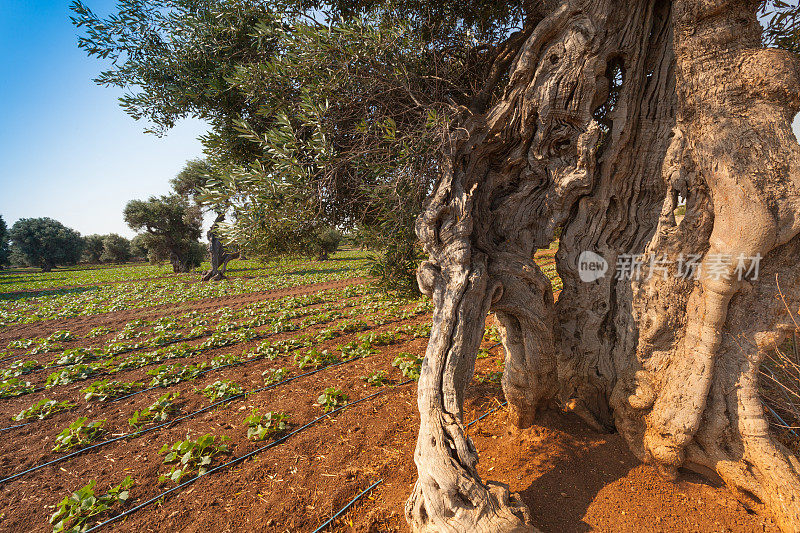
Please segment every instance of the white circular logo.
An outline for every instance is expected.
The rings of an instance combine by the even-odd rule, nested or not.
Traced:
[[[591,251],[588,250],[581,253],[578,260],[578,270],[579,276],[582,281],[587,283],[595,281],[603,277],[608,270],[608,263],[603,257]]]

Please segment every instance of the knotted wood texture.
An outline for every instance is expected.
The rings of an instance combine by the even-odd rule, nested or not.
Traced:
[[[405,511],[413,531],[532,531],[531,519],[525,506],[501,484],[483,482],[476,472],[477,453],[462,424],[463,391],[471,378],[488,311],[494,311],[501,323],[506,356],[503,384],[514,426],[529,427],[538,411],[551,405],[574,411],[596,430],[618,429],[638,456],[672,477],[682,465],[717,475],[742,494],[765,501],[784,531],[800,531],[800,462],[771,438],[758,396],[757,373],[764,352],[790,330],[791,320],[783,302],[776,298],[778,282],[791,310],[800,305],[800,150],[789,125],[800,108],[800,62],[787,52],[761,49],[756,0],[578,0],[543,2],[542,16],[518,50],[503,97],[484,114],[465,113],[455,122],[442,176],[416,226],[429,258],[418,271],[419,286],[435,300],[433,327],[419,384],[420,431],[415,453],[419,477]],[[532,260],[535,250],[547,247],[561,228],[557,267],[565,286],[556,304],[549,281]],[[613,275],[618,259],[634,254],[654,254],[670,265],[665,272],[642,265],[640,278]],[[759,280],[738,281],[732,264],[721,270],[710,263],[720,255],[752,257],[761,254]],[[592,251],[608,260],[610,272],[594,282],[582,282],[577,261],[583,251]],[[677,277],[677,261],[690,253],[703,258],[698,279]],[[687,215],[678,226],[673,215],[679,195],[687,200]]]

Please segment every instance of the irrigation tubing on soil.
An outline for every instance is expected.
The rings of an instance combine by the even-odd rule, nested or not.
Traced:
[[[384,481],[383,479],[380,479],[359,494],[333,515],[324,523],[316,529],[315,529],[313,533],[319,533],[329,526],[333,521],[345,512],[354,504],[363,497]],[[470,426],[506,405],[506,400],[503,403],[487,412],[466,425],[466,428]]]
[[[322,415],[268,444],[207,471],[203,474],[197,476],[161,493],[158,495],[101,523],[96,525],[84,532],[87,533],[97,531],[109,524],[132,514],[138,510],[143,508],[159,500],[176,491],[193,483],[201,478],[215,473],[237,464],[261,452],[278,445],[284,442],[292,436],[310,427],[320,421],[346,408],[371,399],[383,393],[385,389],[349,403]],[[397,385],[395,388],[405,385],[415,380],[408,380]]]
[[[507,400],[501,403],[501,404],[494,408],[488,411],[479,417],[467,424],[465,427],[469,427],[481,420],[490,414],[505,406],[507,404]]]
[[[0,485],[18,478],[24,475],[48,466],[59,463],[71,458],[118,441],[129,438],[137,437],[168,425],[173,424],[192,417],[209,410],[217,406],[261,392],[275,388],[279,386],[303,377],[307,376],[348,363],[363,359],[364,358],[353,358],[326,366],[295,376],[286,379],[280,382],[229,397],[197,410],[172,420],[157,425],[149,428],[126,434],[89,446],[63,456],[35,466],[23,471],[0,480]]]
[[[322,531],[334,521],[338,517],[345,512],[355,503],[373,489],[383,482],[383,478],[374,483],[366,489],[359,494],[349,502],[347,504],[313,532],[314,533],[318,533]]]

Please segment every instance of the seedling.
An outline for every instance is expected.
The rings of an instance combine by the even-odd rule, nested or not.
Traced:
[[[361,342],[365,342],[373,346],[380,346],[389,345],[397,342],[397,336],[395,332],[388,331],[386,332],[365,334],[360,336],[359,339]]]
[[[97,371],[94,367],[84,364],[77,364],[69,367],[63,370],[59,370],[52,373],[48,376],[45,384],[45,388],[51,388],[57,385],[65,385],[77,381],[86,379],[96,373]]]
[[[423,359],[413,354],[401,352],[398,355],[392,363],[392,366],[397,367],[405,377],[415,380],[418,380],[420,376],[421,367]]]
[[[96,398],[102,401],[106,401],[113,398],[127,394],[136,389],[143,387],[143,383],[139,382],[130,382],[110,381],[107,379],[96,381],[81,391],[84,395],[85,400],[89,401]]]
[[[478,375],[476,378],[477,381],[481,383],[500,383],[503,375],[503,371],[493,371],[483,375]]]
[[[258,413],[258,409],[253,409],[251,415],[245,418],[244,422],[248,427],[247,438],[255,440],[263,440],[269,435],[282,431],[286,428],[286,422],[291,416],[278,412],[268,412],[262,415]]]
[[[384,371],[375,371],[362,378],[365,382],[375,387],[382,386],[386,383],[387,377],[387,373]]]
[[[326,350],[320,352],[315,348],[313,348],[303,355],[298,354],[295,356],[295,360],[298,366],[301,370],[309,366],[315,368],[320,368],[338,362],[337,357]]]
[[[262,373],[264,380],[264,385],[269,385],[280,382],[284,380],[288,374],[288,370],[285,368],[280,368],[278,369],[267,370]]]
[[[53,525],[53,533],[58,533],[64,531],[71,533],[77,533],[88,529],[87,520],[106,511],[119,502],[125,502],[129,496],[129,490],[134,484],[132,477],[128,476],[118,485],[110,488],[107,494],[95,496],[94,488],[96,484],[94,480],[64,499],[57,507],[57,511],[50,517],[49,523]]]
[[[179,463],[179,465],[173,466],[169,474],[160,476],[159,480],[160,484],[168,479],[178,483],[182,477],[196,470],[198,475],[205,474],[212,462],[214,456],[228,452],[228,446],[224,443],[231,439],[225,436],[217,437],[210,434],[203,435],[196,440],[191,440],[187,433],[187,440],[179,441],[170,446],[165,444],[158,453],[165,454],[164,464]]]
[[[56,445],[52,451],[62,451],[71,449],[75,447],[82,447],[95,441],[105,431],[102,427],[106,420],[101,420],[86,424],[88,417],[79,417],[76,421],[71,424],[56,437]]]
[[[198,365],[191,365],[185,366],[180,364],[168,365],[162,365],[156,368],[148,371],[148,375],[154,376],[151,382],[150,386],[158,386],[165,387],[182,381],[195,379],[206,366],[205,362]]]
[[[148,408],[141,411],[136,411],[129,420],[129,424],[136,428],[148,422],[162,422],[166,420],[172,412],[178,408],[174,405],[175,400],[179,397],[180,393],[167,393],[161,396],[151,405]]]
[[[368,342],[363,342],[359,343],[355,341],[351,341],[351,342],[342,346],[336,347],[342,351],[342,359],[345,360],[367,357],[377,352]]]
[[[217,368],[234,364],[239,363],[243,360],[239,357],[231,354],[225,355],[219,355],[212,358],[209,365],[213,368]]]
[[[339,389],[333,387],[329,387],[324,390],[317,400],[317,404],[323,407],[326,413],[327,412],[331,411],[347,403],[348,397]]]
[[[41,420],[59,412],[65,411],[76,407],[76,404],[66,401],[58,401],[44,398],[13,417],[14,420],[21,421],[27,419],[31,419],[35,418]]]
[[[212,403],[238,395],[242,394],[243,390],[240,385],[230,380],[221,380],[209,385],[202,389],[195,389],[195,391],[200,393],[209,399]]]
[[[0,379],[6,380],[30,373],[41,366],[37,361],[29,360],[31,361],[24,361],[20,360],[11,364],[8,369],[4,370],[0,375]]]
[[[86,336],[86,338],[93,338],[105,335],[111,332],[110,328],[102,326],[92,329]]]
[[[17,378],[11,378],[0,381],[0,398],[5,398],[23,395],[33,391],[34,389],[30,382],[24,381]]]

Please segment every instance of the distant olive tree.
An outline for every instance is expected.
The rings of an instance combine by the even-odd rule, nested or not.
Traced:
[[[174,273],[187,272],[199,265],[202,260],[202,252],[197,252],[198,240],[201,234],[202,217],[199,209],[189,204],[188,200],[177,195],[167,195],[159,197],[152,197],[147,200],[131,200],[124,209],[124,219],[131,228],[137,231],[145,230],[142,241],[148,251],[148,257],[153,261],[167,260],[172,264]]]
[[[106,236],[103,240],[103,252],[100,259],[104,262],[117,263],[122,263],[131,259],[131,246],[129,240],[117,234],[112,233]]]
[[[84,240],[84,246],[81,261],[89,263],[100,263],[103,252],[104,235],[93,234],[85,237]]]
[[[9,265],[10,263],[10,255],[9,234],[7,226],[1,215],[0,217],[0,270]]]
[[[43,218],[30,218],[18,220],[10,230],[10,237],[17,256],[27,265],[41,268],[43,272],[48,272],[58,265],[68,265],[78,263],[85,243],[78,232],[53,219],[45,217]]]

